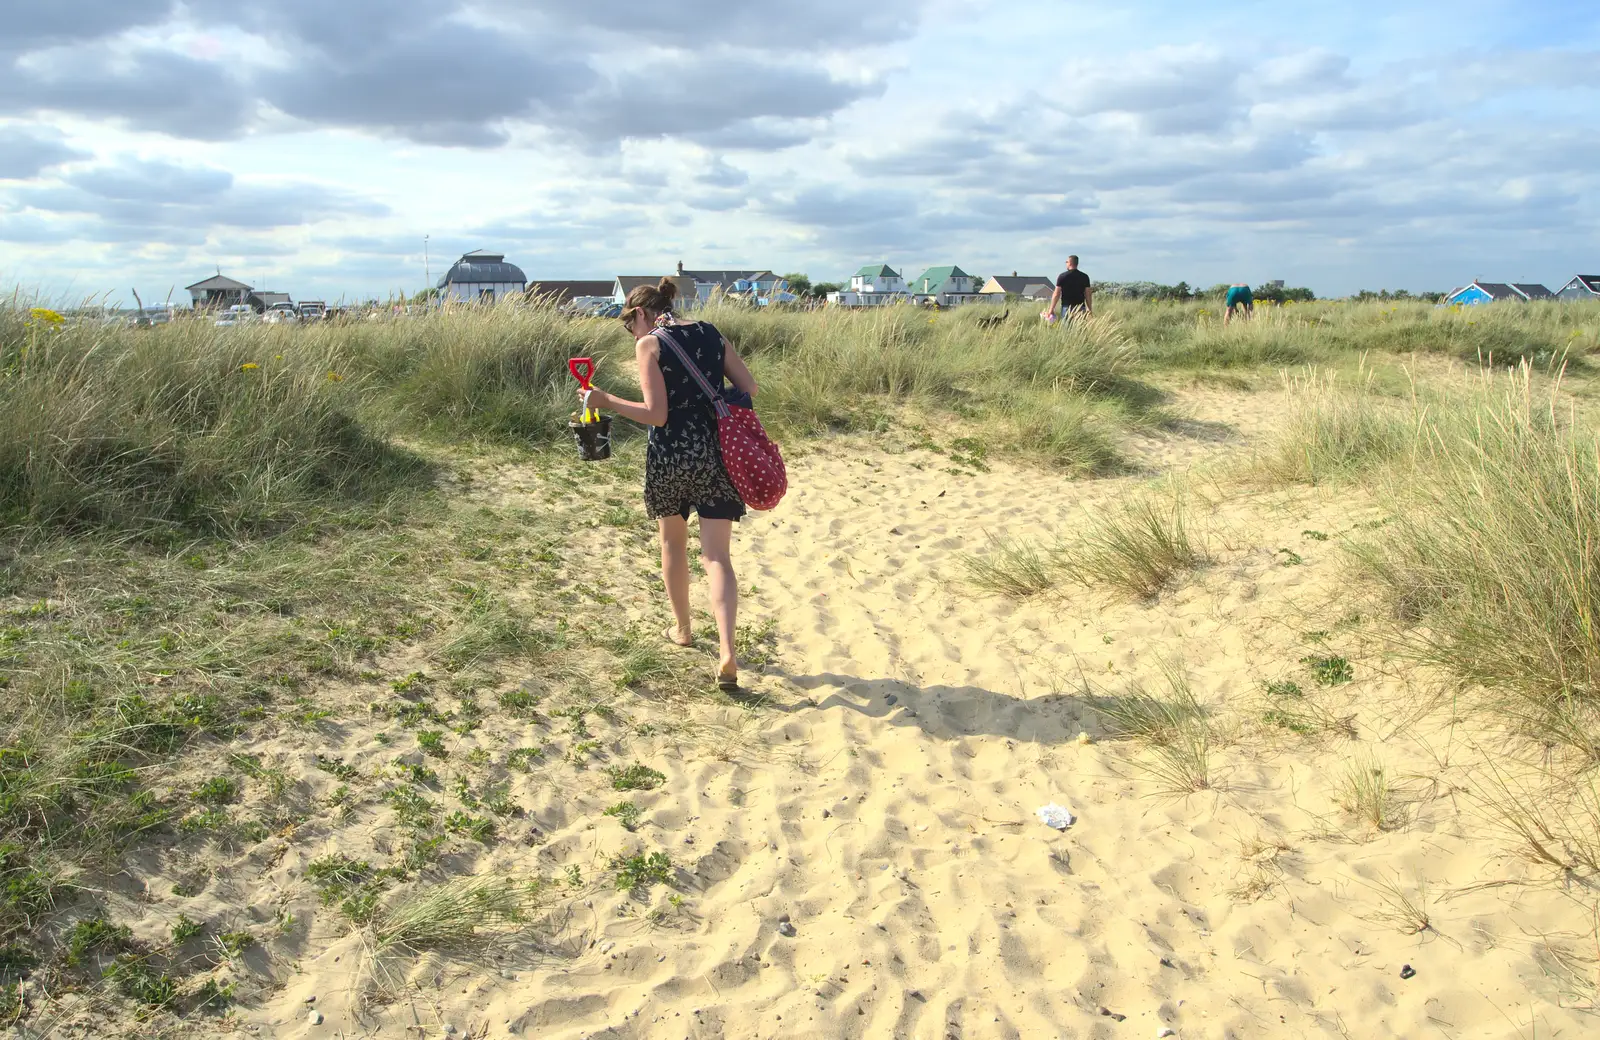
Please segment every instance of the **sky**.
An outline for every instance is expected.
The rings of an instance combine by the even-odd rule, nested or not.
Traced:
[[[72,0],[7,1],[0,47],[0,282],[54,299],[158,300],[216,272],[302,299],[353,300],[417,292],[466,250],[502,252],[533,279],[598,278],[689,269],[763,268],[841,281],[865,264],[886,261],[910,279],[929,266],[954,263],[973,274],[1054,275],[1071,252],[1095,280],[1257,284],[1276,278],[1334,297],[1366,288],[1445,290],[1475,279],[1563,284],[1576,273],[1600,273],[1600,3],[1521,0],[1176,3],[1169,0],[811,0],[802,6],[615,0]]]

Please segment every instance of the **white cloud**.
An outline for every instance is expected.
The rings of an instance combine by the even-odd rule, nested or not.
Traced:
[[[1461,256],[1498,255],[1518,277],[1557,278],[1592,259],[1600,221],[1600,11],[1543,23],[1507,0],[1424,1],[1413,11],[1355,0],[1336,19],[1316,12],[1270,22],[1239,12],[1147,1],[1111,10],[1041,0],[861,4],[822,0],[801,12],[696,0],[653,6],[622,0],[277,0],[248,6],[209,0],[58,0],[19,11],[0,44],[0,270],[44,283],[151,276],[178,281],[219,261],[325,296],[421,286],[423,233],[433,233],[436,267],[448,248],[501,247],[542,278],[663,269],[679,257],[703,266],[751,263],[833,277],[886,254],[905,266],[955,261],[970,269],[1046,269],[1074,250],[1097,275],[1197,282],[1284,276],[1328,292],[1381,284],[1439,288],[1487,271],[1458,271]],[[1458,9],[1447,34],[1415,31]]]

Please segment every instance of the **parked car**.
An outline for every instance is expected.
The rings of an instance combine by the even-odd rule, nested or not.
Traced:
[[[325,301],[301,301],[298,308],[301,321],[317,321],[325,319],[328,315],[328,309]]]
[[[246,304],[236,304],[231,306],[218,317],[213,324],[218,327],[229,327],[242,324],[254,323],[258,318],[253,308]]]
[[[293,302],[284,302],[274,304],[266,310],[262,317],[266,323],[275,324],[291,324],[298,323],[301,319],[300,312]]]
[[[147,328],[168,323],[173,319],[174,313],[171,305],[149,305],[140,308],[127,318],[127,324],[132,327],[141,328]]]

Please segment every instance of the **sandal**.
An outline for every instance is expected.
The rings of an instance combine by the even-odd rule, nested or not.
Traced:
[[[733,674],[718,673],[717,678],[717,685],[719,690],[725,693],[735,693],[740,691],[736,670]]]

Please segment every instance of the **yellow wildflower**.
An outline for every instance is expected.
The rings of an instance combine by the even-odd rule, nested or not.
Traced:
[[[241,366],[241,371],[251,371],[259,369],[259,364],[252,362],[246,363]]]
[[[328,373],[328,380],[332,382],[343,382],[343,377],[337,373],[330,370]]]
[[[30,316],[31,320],[29,324],[40,323],[53,326],[59,326],[65,322],[65,318],[53,310],[46,308],[35,307],[30,309]]]

